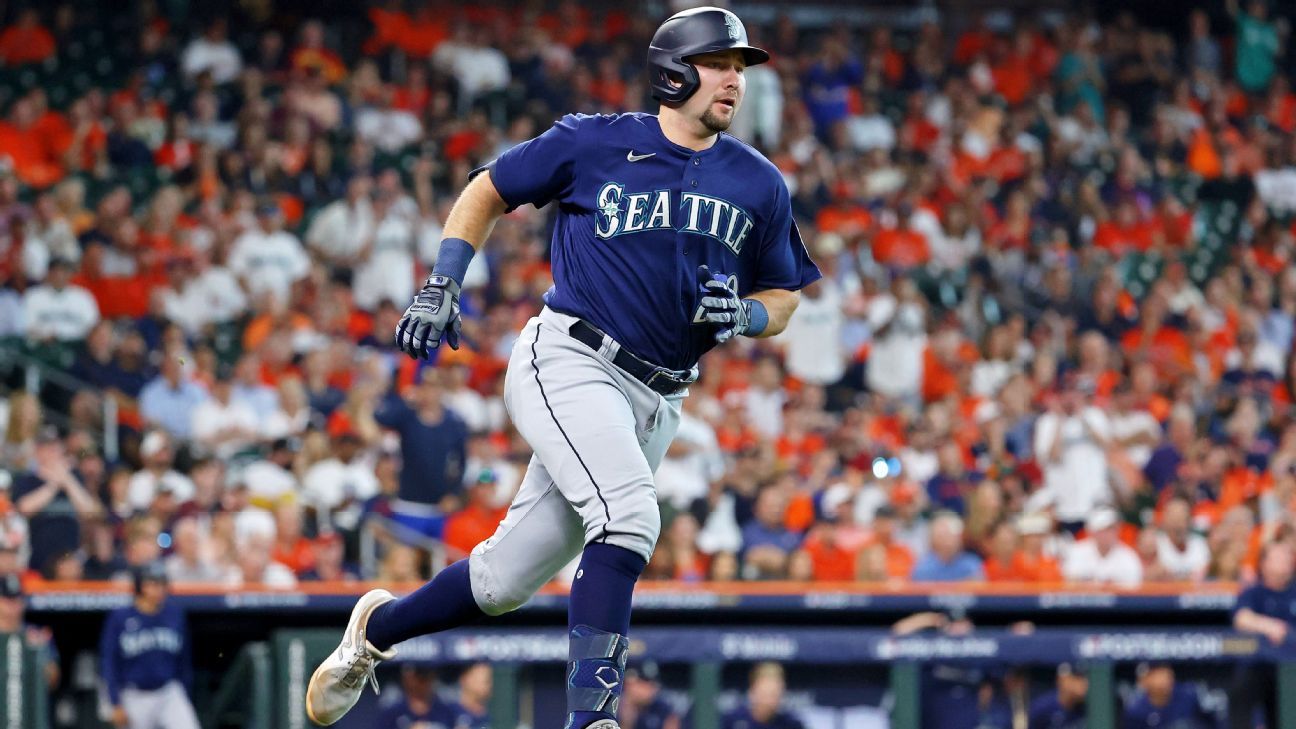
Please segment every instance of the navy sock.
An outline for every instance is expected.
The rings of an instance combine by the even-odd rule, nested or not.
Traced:
[[[592,630],[622,636],[628,635],[633,591],[636,581],[647,565],[644,559],[628,549],[606,544],[588,544],[585,549],[570,592],[569,607],[569,633],[574,641]],[[569,681],[569,706],[568,729],[582,729],[597,720],[615,718],[615,711],[572,710],[572,697],[586,687]],[[589,665],[578,671],[568,669],[571,677],[599,674],[606,680],[608,673],[600,673],[599,669],[618,663],[616,659],[589,659]],[[622,678],[619,674],[624,668],[624,651],[620,651],[620,665],[616,666],[617,677],[611,690],[619,698]],[[585,684],[584,680],[577,678],[578,684]]]
[[[411,638],[455,628],[485,617],[473,596],[469,577],[468,560],[463,559],[445,568],[418,590],[404,597],[380,606],[372,612],[368,621],[366,634],[367,640],[380,650],[386,650],[395,644]]]

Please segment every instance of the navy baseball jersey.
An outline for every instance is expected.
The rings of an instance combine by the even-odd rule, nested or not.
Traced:
[[[663,697],[658,695],[650,703],[640,708],[632,729],[662,729],[670,719],[678,715],[669,702]],[[625,725],[625,719],[621,720]],[[623,710],[626,705],[622,704]]]
[[[1010,729],[1012,725],[1011,710],[1001,691],[996,690],[992,699],[988,705],[982,706],[980,694],[982,685],[990,680],[985,671],[975,668],[938,665],[923,673],[921,718],[924,729]]]
[[[1030,707],[1028,729],[1083,729],[1087,728],[1086,707],[1083,701],[1071,708],[1063,707],[1055,692],[1034,701]]]
[[[454,729],[490,729],[490,723],[489,714],[484,712],[479,714],[470,710],[458,702],[452,704],[452,709],[455,717],[454,724]]]
[[[431,729],[456,729],[456,713],[452,706],[434,697],[427,710],[421,713],[413,711],[407,702],[402,701],[382,711],[372,725],[376,729],[409,729],[416,726]]]
[[[540,207],[554,200],[560,206],[550,249],[554,286],[544,297],[550,308],[590,321],[638,357],[675,370],[689,369],[715,344],[713,328],[693,325],[700,297],[696,271],[701,264],[729,276],[729,285],[742,296],[768,289],[798,290],[822,276],[808,255],[792,216],[788,190],[777,168],[749,146],[722,132],[710,148],[698,152],[672,143],[663,135],[657,117],[643,112],[615,115],[567,115],[538,137],[511,148],[485,168],[509,210],[529,203]]]
[[[1123,729],[1215,729],[1219,724],[1218,718],[1202,704],[1199,693],[1192,687],[1184,684],[1177,684],[1173,688],[1169,701],[1163,706],[1156,706],[1152,704],[1147,694],[1140,692],[1130,703],[1125,712],[1122,725]]]
[[[1279,591],[1274,590],[1261,583],[1254,584],[1242,590],[1237,599],[1234,609],[1235,613],[1242,609],[1249,609],[1258,614],[1283,620],[1296,628],[1296,581],[1293,581],[1286,589]]]
[[[159,689],[176,679],[187,688],[192,687],[192,669],[185,615],[181,609],[167,602],[157,614],[144,614],[132,606],[117,609],[108,615],[101,637],[100,648],[101,671],[112,705],[120,705],[121,690],[128,687],[148,691]]]
[[[787,712],[781,710],[775,713],[769,721],[761,722],[754,718],[749,708],[744,706],[725,714],[722,718],[721,726],[725,729],[804,729],[804,725],[799,719]]]

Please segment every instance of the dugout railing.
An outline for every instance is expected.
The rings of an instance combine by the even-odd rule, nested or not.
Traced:
[[[688,666],[692,726],[700,728],[719,727],[720,676],[727,664],[777,661],[792,674],[806,670],[831,671],[842,666],[877,665],[885,670],[892,729],[918,729],[922,724],[921,667],[925,665],[997,665],[1055,667],[1063,662],[1084,665],[1089,675],[1088,728],[1114,729],[1118,726],[1115,672],[1116,664],[1161,660],[1183,666],[1206,663],[1228,666],[1262,662],[1278,664],[1279,727],[1296,727],[1296,651],[1271,647],[1259,637],[1222,630],[1117,630],[1045,629],[1025,635],[1002,630],[976,631],[967,635],[894,635],[890,631],[843,628],[683,628],[655,627],[634,631],[631,657]],[[561,673],[567,650],[564,631],[556,629],[463,630],[416,639],[400,645],[395,663],[410,662],[435,666],[456,666],[485,660],[493,666],[497,680],[492,708],[493,726],[518,727],[520,696],[528,692],[520,667],[539,666]],[[336,647],[339,633],[331,630],[285,631],[276,634],[274,649],[280,707],[275,725],[287,729],[309,729],[300,699],[313,667]]]
[[[751,664],[770,659],[788,666],[789,683],[832,679],[891,713],[891,727],[909,729],[920,726],[925,670],[934,665],[1033,667],[1038,679],[1064,661],[1080,661],[1090,669],[1090,727],[1115,727],[1118,688],[1127,687],[1134,663],[1161,659],[1225,676],[1243,664],[1275,663],[1283,726],[1296,726],[1296,643],[1276,648],[1260,637],[1233,633],[1228,626],[1239,585],[1219,583],[1150,586],[1137,591],[1105,591],[1073,586],[942,585],[938,586],[777,583],[686,584],[645,582],[636,594],[632,654],[660,662],[672,690],[690,700],[693,727],[718,726],[719,697],[735,700]],[[199,677],[194,696],[205,729],[281,727],[308,727],[301,701],[313,666],[336,645],[351,605],[367,585],[306,585],[295,591],[246,590],[227,592],[180,586],[172,599],[189,613]],[[480,660],[491,663],[495,679],[491,726],[544,728],[554,702],[566,655],[564,590],[551,586],[495,627],[463,630],[416,640],[400,647],[400,660],[384,667],[384,688],[396,687],[398,666],[408,660],[443,667],[450,682],[460,667]],[[93,664],[103,614],[132,600],[120,585],[86,584],[56,588],[33,585],[28,598],[28,621],[53,628],[67,675],[75,664]],[[20,652],[3,651],[5,689],[0,694],[0,726],[48,727],[35,656],[19,642]],[[977,625],[971,635],[893,635],[888,627],[902,616],[932,610],[969,618]],[[1037,625],[1030,636],[1012,632],[1007,627],[1025,619]],[[76,727],[102,727],[94,717]]]

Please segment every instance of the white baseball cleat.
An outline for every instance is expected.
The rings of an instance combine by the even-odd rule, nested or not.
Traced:
[[[353,609],[339,646],[318,667],[313,674],[307,688],[305,704],[307,715],[315,724],[327,726],[339,721],[357,703],[366,683],[372,685],[376,694],[379,690],[374,669],[381,660],[389,660],[397,654],[395,650],[380,651],[366,640],[367,620],[376,607],[396,599],[388,590],[376,589],[361,596]]]
[[[603,719],[587,726],[585,729],[620,729],[620,725],[615,720],[607,719]]]

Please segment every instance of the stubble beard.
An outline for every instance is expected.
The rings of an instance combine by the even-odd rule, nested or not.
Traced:
[[[701,123],[710,131],[714,133],[718,133],[726,131],[730,127],[732,119],[732,112],[728,119],[722,118],[714,113],[709,106],[700,118]]]

